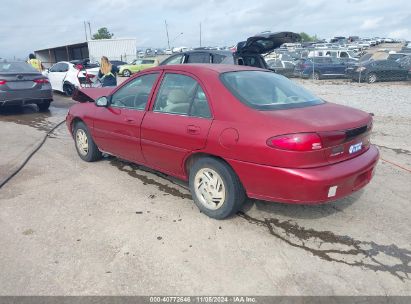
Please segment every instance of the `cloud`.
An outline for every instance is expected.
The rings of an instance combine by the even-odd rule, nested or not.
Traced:
[[[379,28],[381,26],[381,22],[385,19],[382,17],[375,17],[377,18],[373,18],[365,19],[362,24],[360,28],[364,30],[371,30]]]
[[[287,1],[273,0],[244,1],[234,0],[158,0],[150,2],[139,0],[90,0],[85,4],[84,0],[57,1],[47,0],[28,1],[18,0],[2,0],[2,8],[0,12],[0,36],[1,42],[0,57],[25,56],[34,50],[52,46],[63,45],[70,42],[85,40],[83,21],[90,21],[93,33],[100,27],[106,27],[118,37],[135,37],[139,47],[167,47],[164,20],[167,20],[170,39],[176,38],[175,44],[196,47],[199,43],[199,24],[202,23],[202,37],[203,45],[233,45],[259,32],[268,30],[275,31],[287,30],[315,34],[322,38],[331,38],[338,35],[358,35],[366,37],[400,36],[399,38],[411,39],[411,33],[406,29],[411,29],[411,2],[407,0],[397,0],[395,4],[385,0],[345,0],[338,3],[322,0],[291,0]],[[180,32],[185,34],[177,37]]]

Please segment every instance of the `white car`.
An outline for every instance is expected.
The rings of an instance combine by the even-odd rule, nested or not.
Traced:
[[[97,81],[99,68],[79,69],[76,64],[64,61],[62,61],[55,64],[45,71],[42,74],[48,77],[53,90],[59,91],[64,93],[70,97],[73,93],[75,88],[95,85]]]

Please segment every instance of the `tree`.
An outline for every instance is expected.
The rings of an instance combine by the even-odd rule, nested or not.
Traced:
[[[308,34],[304,32],[301,32],[300,35],[302,39],[303,42],[311,42],[318,41],[318,37],[316,35],[312,36],[311,36]]]
[[[112,33],[110,33],[106,27],[101,27],[103,28],[98,29],[97,33],[95,33],[92,37],[93,40],[106,39],[110,39],[115,35]]]

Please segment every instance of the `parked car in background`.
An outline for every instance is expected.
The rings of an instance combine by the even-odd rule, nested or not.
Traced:
[[[407,80],[408,74],[408,70],[401,66],[398,62],[390,60],[371,60],[359,65],[354,66],[350,69],[347,69],[347,76],[356,81],[362,81],[370,83],[374,83],[378,81]]]
[[[43,72],[43,76],[44,75],[48,77],[53,90],[65,93],[68,96],[72,96],[75,89],[84,86],[90,86],[97,82],[99,67],[90,68],[86,68],[82,65],[64,61],[62,61],[55,64],[48,69]]]
[[[408,79],[411,79],[411,54],[408,56],[406,56],[399,59],[397,61],[400,65],[400,66],[408,71]]]
[[[119,75],[126,76],[124,77],[129,77],[133,74],[148,68],[154,67],[159,65],[159,63],[158,59],[154,58],[144,58],[142,59],[138,59],[134,60],[131,64],[127,64],[119,66]]]
[[[284,61],[280,59],[269,59],[271,60],[267,60],[267,63],[268,67],[276,73],[282,75],[286,77],[292,77],[294,76],[294,72],[295,64],[288,61]]]
[[[128,63],[120,60],[110,60],[110,62],[111,64],[116,66],[118,67],[124,65],[125,65]]]
[[[22,106],[26,104],[36,104],[40,111],[48,111],[51,102],[53,101],[52,88],[48,79],[30,65],[25,62],[8,62],[4,61],[0,63],[0,107],[5,106]]]
[[[311,77],[317,80],[325,78],[338,78],[345,77],[347,65],[339,60],[335,58],[331,57],[316,57],[303,59],[298,60],[295,66],[294,72],[294,76],[298,77],[307,78]]]
[[[273,33],[269,32],[260,34],[250,37],[245,41],[238,43],[235,52],[228,51],[208,50],[197,50],[184,52],[173,55],[159,64],[162,65],[181,64],[194,63],[203,63],[226,64],[232,64],[249,66],[267,69],[268,65],[262,55],[269,53],[278,48],[285,43],[297,42],[301,39],[299,35],[291,32],[283,32]]]
[[[357,58],[356,54],[351,50],[343,49],[318,49],[316,50],[310,50],[308,53],[307,57],[321,57],[325,56],[337,58],[350,58],[356,60]]]
[[[356,109],[324,101],[282,76],[268,71],[250,67],[212,64],[197,65],[161,66],[140,72],[109,93],[106,88],[81,89],[93,102],[78,103],[71,107],[66,118],[66,123],[80,158],[87,162],[95,161],[102,157],[102,151],[129,161],[144,165],[187,181],[194,201],[202,213],[217,219],[222,219],[234,214],[241,208],[247,197],[271,201],[295,204],[314,204],[330,202],[352,194],[365,186],[372,178],[379,156],[377,148],[370,144],[372,115]]]

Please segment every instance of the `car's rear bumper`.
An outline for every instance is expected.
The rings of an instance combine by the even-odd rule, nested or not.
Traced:
[[[228,161],[238,175],[249,197],[259,199],[270,201],[301,204],[318,204],[336,200],[347,196],[368,184],[372,178],[377,163],[379,158],[379,151],[375,146],[371,146],[366,152],[352,159],[338,163],[317,168],[301,169],[293,169],[267,166],[233,160]]]
[[[3,91],[0,90],[0,105],[14,105],[35,104],[53,101],[53,97],[51,87],[47,89],[35,90],[25,90]]]

